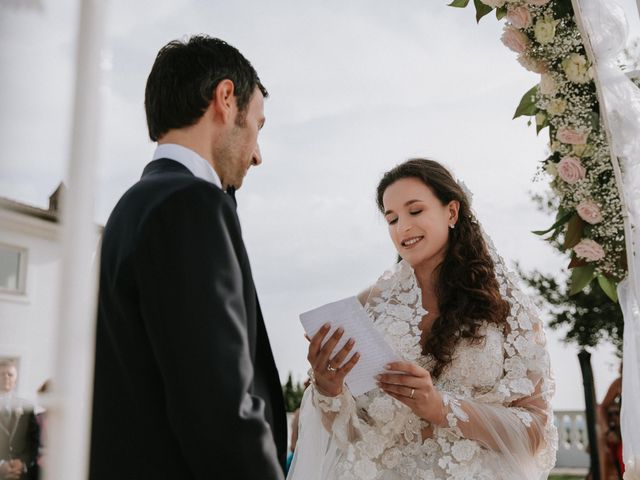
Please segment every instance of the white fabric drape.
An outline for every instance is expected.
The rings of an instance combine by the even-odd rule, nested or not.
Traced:
[[[623,443],[623,457],[626,468],[625,479],[640,479],[640,402],[640,316],[640,259],[638,249],[640,242],[639,220],[640,216],[640,91],[617,66],[616,58],[625,47],[628,36],[628,28],[624,9],[614,0],[573,0],[577,20],[585,39],[588,52],[595,68],[595,78],[601,106],[600,113],[608,134],[614,166],[619,162],[619,168],[616,176],[624,205],[625,229],[629,276],[619,285],[618,293],[625,324],[624,340],[621,426]]]

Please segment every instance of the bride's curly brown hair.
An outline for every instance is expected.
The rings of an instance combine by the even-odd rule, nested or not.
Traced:
[[[442,204],[447,205],[454,200],[460,203],[457,222],[454,228],[449,230],[449,239],[444,259],[434,272],[436,278],[436,293],[440,314],[433,324],[423,348],[423,355],[431,354],[436,362],[431,374],[436,379],[451,362],[456,347],[462,338],[469,339],[474,343],[480,343],[484,338],[480,331],[481,323],[485,321],[504,327],[510,308],[508,303],[500,293],[493,263],[479,225],[470,208],[469,199],[447,169],[434,160],[417,158],[406,161],[384,174],[377,188],[377,203],[380,211],[384,213],[383,194],[390,185],[403,178],[416,178],[430,188]]]

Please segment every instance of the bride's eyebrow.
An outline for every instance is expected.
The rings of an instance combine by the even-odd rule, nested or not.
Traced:
[[[413,199],[408,201],[403,205],[406,207],[418,202],[422,202],[422,200],[417,199]],[[394,213],[393,210],[387,210],[384,212],[384,216],[386,216],[391,213]]]

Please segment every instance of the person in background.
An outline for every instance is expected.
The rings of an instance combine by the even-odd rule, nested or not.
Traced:
[[[598,420],[600,424],[599,432],[604,436],[600,444],[604,446],[604,480],[622,479],[625,470],[622,455],[622,440],[620,426],[621,397],[622,389],[622,363],[620,366],[620,376],[613,381],[609,387],[602,402],[598,407]]]
[[[30,480],[34,479],[36,461],[38,450],[38,442],[39,430],[34,413],[34,407],[24,399],[19,398],[14,394],[18,378],[18,373],[15,361],[11,360],[0,360],[0,480]]]

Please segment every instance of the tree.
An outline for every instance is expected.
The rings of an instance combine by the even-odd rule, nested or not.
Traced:
[[[294,385],[292,378],[292,374],[290,371],[289,373],[287,381],[283,387],[283,395],[285,404],[285,408],[287,412],[293,412],[299,408],[305,390],[303,385],[299,382]]]

